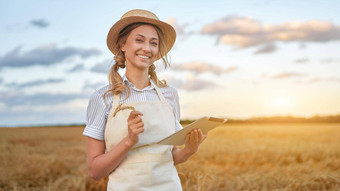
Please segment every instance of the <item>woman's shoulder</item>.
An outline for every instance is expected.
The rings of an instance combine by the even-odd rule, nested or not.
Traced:
[[[173,95],[178,95],[178,92],[176,88],[168,84],[164,87],[159,88],[161,89],[162,93]]]
[[[107,85],[109,84],[105,85],[96,89],[92,94],[91,98],[103,98],[104,95],[107,90],[109,90],[109,85]],[[109,93],[107,94],[106,95],[106,96],[110,96],[110,93]]]

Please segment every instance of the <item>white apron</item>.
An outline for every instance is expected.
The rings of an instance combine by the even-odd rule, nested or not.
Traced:
[[[170,106],[167,102],[162,94],[160,89],[155,84],[155,88],[161,101],[149,101],[124,104],[122,106],[132,107],[144,114],[141,117],[144,123],[144,132],[139,135],[139,142],[129,151],[127,155],[120,164],[109,176],[107,191],[147,191],[151,190],[160,191],[177,191],[182,189],[178,174],[173,162],[172,153],[172,146],[152,144],[153,145],[145,145],[158,141],[175,132],[175,120],[174,115]],[[105,130],[105,138],[106,150],[109,151],[123,139],[128,133],[127,120],[132,109],[123,109],[115,113],[116,108],[119,106],[120,96],[114,95],[112,108],[108,117]]]

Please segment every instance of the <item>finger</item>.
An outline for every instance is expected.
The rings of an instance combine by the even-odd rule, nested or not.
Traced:
[[[190,133],[190,139],[193,144],[195,141],[195,129],[193,129]]]
[[[134,120],[129,120],[127,123],[129,128],[132,128],[133,125],[134,127],[134,125],[139,123],[142,122],[143,122],[141,118],[137,117],[139,118],[132,119]]]
[[[190,137],[190,133],[187,133],[186,137],[185,138],[185,144],[188,144],[189,142]]]
[[[194,133],[196,129],[192,129],[190,132],[190,133]]]
[[[128,126],[132,126],[138,123],[143,122],[141,117],[138,116],[132,120],[128,120]]]
[[[131,131],[132,135],[137,136],[141,133],[144,132],[144,128],[138,128],[140,129],[135,129]]]
[[[196,129],[194,135],[195,144],[196,143],[200,142],[199,141],[199,137],[198,133],[199,135],[198,129]]]
[[[140,128],[134,129],[133,132],[135,134],[139,134],[143,132],[144,132],[144,128],[142,127]]]
[[[199,138],[199,142],[201,142],[203,138],[202,139],[203,134],[201,130],[202,129],[199,129],[198,138]]]
[[[131,119],[131,123],[134,124],[141,122],[142,122],[142,118],[140,116],[136,116],[132,121]]]
[[[132,130],[144,127],[144,123],[142,122],[141,122],[131,125],[131,128]]]
[[[195,132],[193,132],[195,131],[191,132],[190,139],[190,141],[193,145],[195,142]]]
[[[137,111],[131,111],[129,117],[128,116],[128,121],[131,120],[133,120],[135,117],[140,115],[143,116],[143,114],[141,112]]]
[[[136,124],[137,129],[138,128],[140,128],[144,127],[144,122],[140,122]]]
[[[189,143],[191,143],[191,133],[190,131],[187,135],[188,144]]]
[[[189,140],[191,135],[191,131],[187,133],[186,138],[188,138],[188,142]]]

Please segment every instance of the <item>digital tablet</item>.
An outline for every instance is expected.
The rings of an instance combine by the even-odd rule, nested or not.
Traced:
[[[186,135],[193,129],[198,128],[199,130],[200,128],[203,133],[204,134],[220,125],[221,125],[227,122],[227,119],[218,118],[212,117],[203,117],[186,126],[182,129],[171,135],[165,138],[158,142],[157,143],[157,144],[166,145],[180,145],[184,144]]]

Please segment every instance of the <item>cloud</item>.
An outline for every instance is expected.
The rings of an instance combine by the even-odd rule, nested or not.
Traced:
[[[224,69],[221,67],[216,65],[210,64],[203,62],[190,62],[186,63],[180,64],[175,64],[170,67],[174,70],[183,71],[190,71],[196,74],[200,74],[206,72],[211,72],[217,75],[228,73],[233,71],[237,69],[237,67],[233,66],[230,67],[226,69]]]
[[[109,84],[102,81],[100,81],[92,83],[91,83],[88,81],[86,81],[82,89],[85,91],[93,92],[95,90],[102,87],[107,84]]]
[[[27,67],[35,65],[42,65],[46,66],[55,64],[61,62],[67,58],[74,56],[79,56],[83,58],[86,58],[100,54],[100,51],[96,49],[84,49],[69,47],[59,48],[54,44],[50,44],[48,45],[44,45],[36,48],[32,50],[28,51],[22,53],[21,48],[23,47],[18,46],[0,58],[0,69],[4,67],[10,67],[14,68]]]
[[[270,44],[266,44],[264,45],[259,49],[255,52],[255,54],[259,54],[268,53],[274,52],[277,48],[276,47],[273,43],[268,43]]]
[[[308,82],[309,83],[324,82],[328,82],[327,83],[331,82],[340,83],[340,78],[338,77],[328,77],[324,78],[316,77],[315,78],[311,78]]]
[[[190,91],[194,91],[204,89],[216,87],[216,84],[212,82],[204,80],[198,79],[189,79],[185,81],[181,87],[181,89],[187,90]]]
[[[179,88],[183,85],[183,81],[180,79],[176,78],[172,76],[166,76],[165,79],[168,85],[178,88]],[[160,80],[162,80],[161,78]]]
[[[0,84],[2,84],[3,80],[4,79],[0,78]]]
[[[9,92],[7,91],[5,92],[0,92],[0,126],[16,126],[21,125],[25,126],[34,125],[42,125],[46,124],[50,125],[55,124],[62,124],[64,125],[74,123],[84,123],[86,118],[85,119],[86,111],[86,106],[88,102],[88,96],[81,94],[56,94],[42,93],[38,94],[30,95],[17,91],[13,91]]]
[[[71,73],[83,71],[85,68],[83,64],[78,64],[73,67],[67,70],[66,71],[66,72]]]
[[[309,80],[309,83],[312,83],[319,82],[323,79],[319,78],[313,78]]]
[[[306,49],[307,47],[308,46],[304,43],[301,43],[299,46],[300,49]]]
[[[297,59],[293,62],[295,63],[300,64],[308,63],[309,61],[309,59],[307,58],[302,58],[301,59]]]
[[[325,64],[332,63],[340,63],[340,58],[324,58],[326,59],[322,59],[320,62]]]
[[[185,24],[179,25],[177,19],[175,18],[169,18],[171,19],[167,19],[166,22],[172,26],[176,31],[177,35],[181,35],[185,34],[185,29],[188,25],[187,23]]]
[[[327,80],[335,82],[339,82],[340,84],[340,78],[338,77],[331,77],[327,78]]]
[[[0,126],[32,125],[45,124],[57,124],[84,123],[86,111],[86,107],[90,94],[81,93],[65,94],[40,93],[36,94],[28,94],[16,90],[14,91],[0,91]]]
[[[266,53],[275,51],[274,42],[324,42],[340,40],[340,27],[334,24],[330,21],[322,21],[314,20],[302,22],[303,21],[296,21],[286,22],[276,25],[267,25],[261,24],[261,22],[250,17],[229,16],[221,19],[209,24],[206,24],[201,31],[202,34],[217,36],[217,41],[227,45],[231,45],[237,49],[250,48],[248,47],[263,46],[255,53]]]
[[[34,106],[41,105],[54,105],[56,104],[68,102],[76,99],[83,98],[87,98],[87,96],[83,94],[58,94],[44,93],[30,94],[26,94],[22,92],[16,91],[2,91],[4,92],[0,92],[0,101],[8,107],[18,106],[21,105],[36,105]]]
[[[192,30],[191,32],[187,32],[185,31],[186,29],[189,25],[189,23],[185,23],[181,25],[179,24],[177,19],[175,18],[170,18],[165,21],[169,24],[175,29],[177,37],[180,37],[182,41],[183,40],[184,40],[188,37],[186,36],[193,34]]]
[[[185,80],[172,77],[173,76],[168,76],[165,78],[168,84],[179,89],[185,90],[188,91],[195,91],[205,89],[213,88],[218,86],[218,85],[210,81],[205,80],[194,77],[196,76],[189,75]]]
[[[239,68],[235,66],[231,66],[227,68],[222,72],[224,73],[228,73],[238,69]]]
[[[16,82],[5,84],[7,87],[16,88],[24,88],[36,86],[40,86],[45,84],[49,84],[58,83],[65,81],[64,79],[49,79],[45,80],[37,80],[24,83],[16,83]]]
[[[33,126],[47,126],[54,125],[58,126],[61,125],[84,124],[86,118],[82,111],[86,111],[86,103],[82,109],[78,108],[72,108],[71,104],[65,105],[58,105],[42,107],[40,106],[15,107],[10,109],[6,108],[6,111],[4,112],[1,111],[1,102],[0,105],[0,127],[4,127]]]
[[[36,27],[41,28],[45,28],[49,26],[49,23],[43,19],[38,19],[36,20],[31,20],[30,24]]]
[[[101,73],[106,74],[108,74],[110,70],[112,62],[113,61],[106,60],[105,61],[98,63],[90,69],[93,72]]]
[[[298,77],[307,76],[307,74],[300,73],[290,72],[284,72],[282,73],[281,73],[272,77],[272,79],[280,79],[285,78]]]

